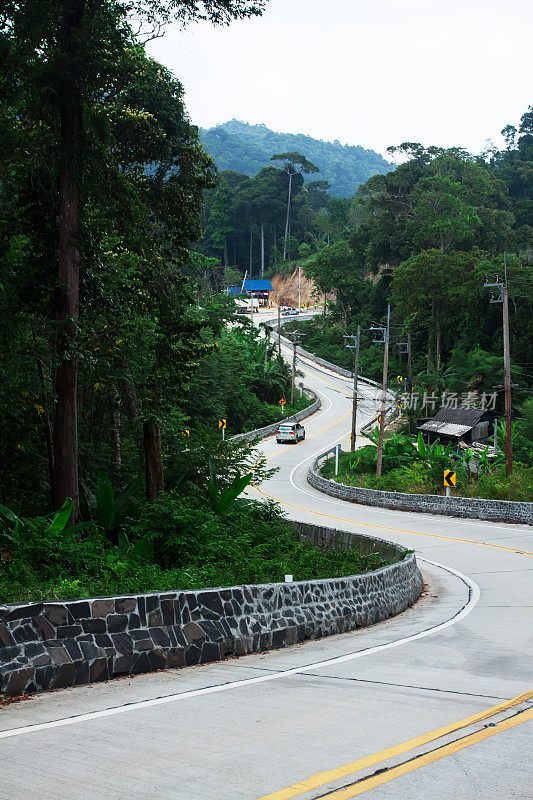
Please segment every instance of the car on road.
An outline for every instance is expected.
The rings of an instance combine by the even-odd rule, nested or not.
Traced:
[[[298,441],[305,439],[305,427],[297,423],[281,423],[276,432],[276,443],[298,443]]]
[[[294,307],[286,307],[281,311],[281,315],[291,315],[289,316],[296,315],[297,315],[302,312],[298,309]]]

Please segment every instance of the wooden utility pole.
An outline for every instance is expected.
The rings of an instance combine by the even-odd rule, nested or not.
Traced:
[[[265,375],[267,371],[268,353],[268,346],[270,335],[270,330],[269,326],[265,324],[264,326],[265,336],[265,347],[264,370]]]
[[[296,335],[293,340],[293,354],[292,365],[291,388],[291,407],[294,402],[295,376],[296,378],[296,358],[297,344],[297,340]]]
[[[296,375],[296,361],[297,351],[298,337],[302,335],[300,331],[296,330],[294,331],[287,332],[287,335],[292,337],[293,349],[292,367],[291,384],[291,405],[293,404],[294,400],[295,379]]]
[[[351,425],[350,446],[351,453],[355,451],[356,435],[356,423],[358,396],[357,392],[358,382],[358,369],[360,346],[360,326],[358,326],[356,336],[345,334],[344,339],[356,339],[356,344],[345,344],[350,349],[355,349],[355,357],[353,379],[353,399]]]
[[[509,318],[507,277],[506,258],[506,253],[504,253],[504,279],[501,283],[497,275],[491,283],[486,276],[484,284],[485,288],[490,288],[499,291],[499,296],[495,296],[494,292],[491,291],[490,303],[502,303],[503,330],[504,380],[505,412],[505,431],[506,463],[506,471],[508,475],[512,475],[512,411],[511,388],[510,349]]]
[[[357,334],[354,370],[353,391],[352,425],[351,426],[351,452],[355,452],[356,434],[356,423],[358,399],[358,370],[360,347],[360,327],[358,324]]]
[[[408,351],[407,349],[408,357],[408,371],[409,387],[409,391],[412,391],[413,387],[412,370],[412,362],[411,339],[411,335],[409,332],[407,342]]]
[[[376,471],[376,476],[381,476],[382,472],[382,464],[383,444],[385,421],[386,400],[388,373],[389,342],[390,324],[390,305],[388,305],[387,318],[387,326],[385,334],[384,361],[381,406],[379,432],[377,460]]]
[[[511,394],[510,350],[509,327],[508,294],[507,283],[505,282],[503,288],[503,332],[504,354],[504,377],[505,399],[505,420],[506,442],[506,471],[508,475],[512,475],[512,417]]]

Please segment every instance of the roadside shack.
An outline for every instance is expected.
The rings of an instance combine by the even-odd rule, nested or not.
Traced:
[[[450,407],[441,407],[431,419],[417,420],[417,427],[428,444],[438,440],[443,444],[464,442],[466,444],[475,444],[488,445],[492,443],[495,425],[497,425],[498,415],[492,411],[481,408],[460,406],[456,408]]]

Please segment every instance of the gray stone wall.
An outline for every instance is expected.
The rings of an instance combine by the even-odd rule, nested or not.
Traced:
[[[267,426],[244,433],[235,435],[230,437],[232,441],[247,440],[262,439],[274,434],[282,422],[298,422],[310,416],[320,409],[321,405],[321,401],[316,393],[312,389],[304,388],[304,393],[309,397],[314,400],[309,406],[293,415],[286,417],[280,417],[279,421]]]
[[[533,503],[491,500],[483,499],[413,494],[375,490],[345,485],[319,475],[318,458],[308,472],[307,480],[314,488],[331,496],[350,502],[392,509],[437,514],[455,517],[528,524],[533,524]]]
[[[0,606],[0,692],[8,694],[30,693],[109,679],[115,676],[202,663],[285,646],[370,625],[399,613],[414,603],[422,592],[422,578],[413,553],[383,540],[299,523],[294,527],[300,536],[311,542],[380,553],[385,559],[398,559],[389,566],[365,574],[335,579],[171,592],[59,602]]]

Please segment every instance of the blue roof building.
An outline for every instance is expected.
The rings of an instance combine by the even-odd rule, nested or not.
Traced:
[[[228,287],[227,291],[229,294],[236,295],[243,293],[267,293],[274,290],[270,280],[260,279],[246,279],[243,285]]]

